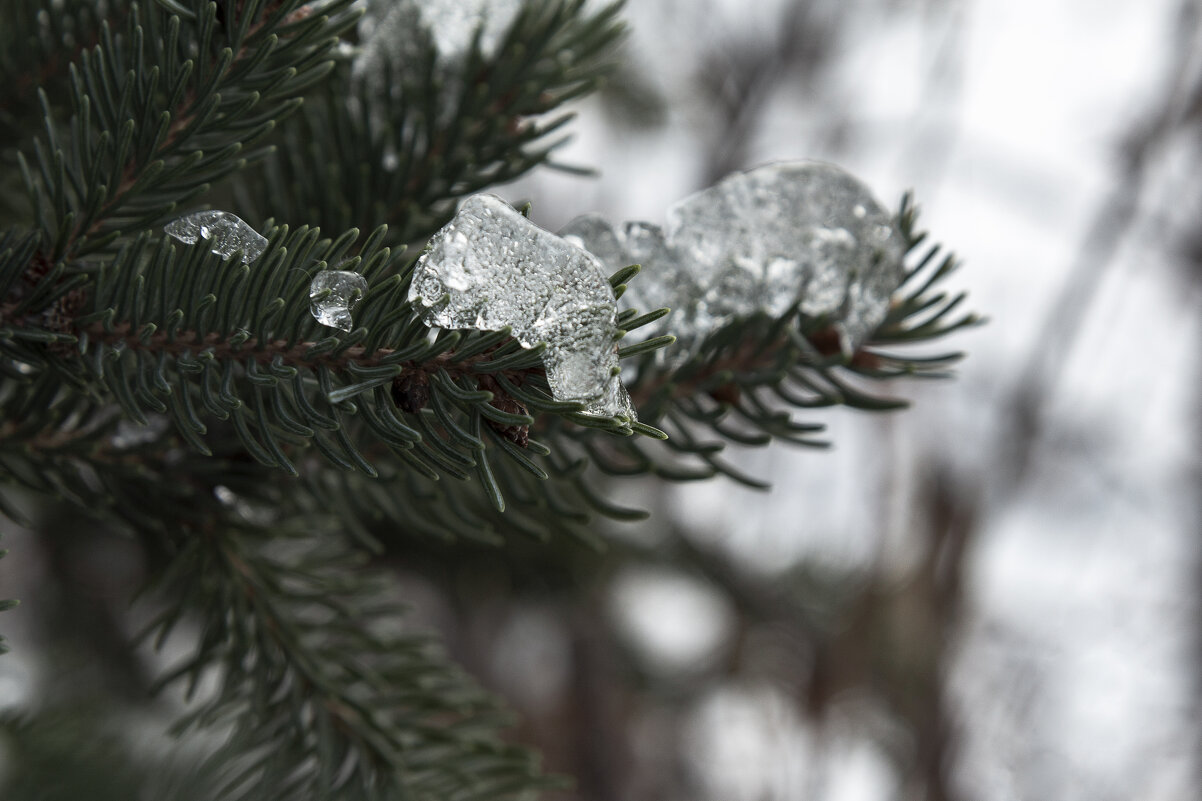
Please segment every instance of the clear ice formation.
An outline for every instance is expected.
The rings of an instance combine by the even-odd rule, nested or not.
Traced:
[[[354,67],[355,74],[368,80],[370,86],[378,90],[385,88],[385,62],[389,60],[396,74],[421,69],[425,39],[433,46],[436,54],[436,68],[445,75],[455,70],[467,58],[476,30],[480,29],[480,51],[487,58],[495,54],[503,36],[521,8],[522,0],[400,0],[393,2],[374,0],[368,3],[368,12],[360,23],[359,34],[362,45]]]
[[[673,309],[670,326],[678,337],[689,338],[688,333],[680,330],[686,318],[690,329],[698,327],[694,311],[689,311],[689,300],[699,294],[695,278],[682,265],[677,252],[668,246],[661,228],[650,223],[629,222],[616,229],[601,215],[589,214],[574,219],[557,233],[567,241],[592,253],[599,258],[611,274],[631,264],[642,264],[642,270],[628,285],[618,304],[624,309],[634,308],[644,312],[664,307]],[[663,333],[666,327],[665,318],[630,332],[623,340],[633,343]]]
[[[552,395],[559,400],[585,402],[585,413],[600,416],[623,415],[637,419],[631,401],[619,378],[616,348],[616,302],[603,265],[595,256],[534,225],[500,198],[490,195],[474,195],[463,202],[456,216],[435,235],[415,267],[408,299],[426,309],[423,318],[428,325],[451,329],[500,330],[508,325],[521,346],[528,349],[543,341],[547,345],[542,357]]]
[[[320,324],[350,332],[353,328],[352,311],[367,292],[368,284],[362,275],[355,272],[335,270],[323,270],[315,274],[310,285],[310,309],[313,316]]]
[[[210,242],[210,251],[228,260],[235,252],[241,251],[243,264],[253,262],[260,256],[268,244],[268,240],[235,215],[222,211],[213,210],[198,212],[178,218],[163,227],[166,233],[187,244],[194,244],[202,238]]]
[[[647,311],[664,305],[675,310],[667,327],[682,340],[683,351],[729,321],[761,312],[778,317],[796,303],[805,316],[829,318],[838,333],[843,352],[850,356],[887,316],[890,297],[903,278],[904,243],[891,218],[863,183],[835,165],[805,161],[773,164],[728,176],[714,186],[691,195],[669,209],[666,231],[645,223],[628,223],[619,231],[597,216],[578,217],[559,233],[598,256],[611,269],[639,262],[644,268],[623,297],[623,305]]]

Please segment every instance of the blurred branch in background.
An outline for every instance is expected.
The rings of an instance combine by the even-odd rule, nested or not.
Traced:
[[[1003,472],[1010,484],[1021,482],[1026,476],[1034,452],[1046,439],[1048,408],[1057,396],[1065,366],[1072,357],[1085,324],[1108,277],[1121,266],[1115,256],[1141,223],[1148,223],[1146,208],[1150,197],[1155,204],[1165,188],[1152,177],[1174,142],[1186,137],[1196,139],[1202,119],[1202,68],[1198,56],[1202,42],[1202,6],[1195,0],[1180,0],[1171,48],[1172,55],[1157,100],[1137,118],[1120,142],[1117,155],[1118,166],[1108,194],[1100,199],[1057,297],[1042,322],[1024,367],[1017,374],[1005,424],[1000,428],[1000,451],[1008,459]],[[1189,164],[1175,166],[1197,179],[1202,177],[1202,155],[1195,151]]]
[[[830,57],[835,30],[840,24],[840,16],[823,13],[824,4],[809,2],[779,4],[778,16],[767,40],[734,35],[717,41],[703,57],[696,79],[702,94],[702,103],[710,108],[716,127],[704,134],[705,146],[703,185],[708,186],[732,172],[749,167],[749,149],[774,90],[786,81],[802,96],[812,96],[820,81],[822,68]]]
[[[985,799],[1027,797],[1083,798],[1105,787],[1119,799],[1155,783],[1164,799],[1192,798],[1202,779],[1107,779],[1127,763],[1180,757],[1178,749],[1140,750],[1175,737],[1177,719],[1151,728],[1117,710],[1105,729],[1057,729],[1073,717],[1095,719],[1074,705],[1120,710],[1143,703],[1176,711],[1181,700],[1169,688],[1154,697],[1128,699],[1128,685],[1092,692],[1115,668],[1172,687],[1161,652],[1159,628],[1146,652],[1124,650],[1142,634],[1118,637],[1095,621],[1113,618],[1112,628],[1141,631],[1147,614],[1163,628],[1179,624],[1150,598],[1174,597],[1173,575],[1146,575],[1149,597],[1097,563],[1152,549],[1137,525],[1117,539],[1070,540],[1058,528],[1120,527],[1129,507],[1161,497],[1136,473],[1096,476],[1118,468],[1096,463],[1110,427],[1153,412],[1123,407],[1124,418],[1058,418],[1052,407],[1078,388],[1069,369],[1117,371],[1131,354],[1100,354],[1085,325],[1102,314],[1116,314],[1114,336],[1138,335],[1140,310],[1103,308],[1104,289],[1175,257],[1197,275],[1197,193],[1202,167],[1196,145],[1202,85],[1200,3],[1176,1],[1160,56],[1139,66],[1150,78],[1136,102],[1127,95],[1104,108],[1124,114],[1090,118],[1092,135],[1122,121],[1104,194],[1082,196],[1067,169],[1032,162],[1025,167],[1078,204],[1055,219],[1062,221],[1080,206],[1091,210],[1055,296],[1035,317],[1029,291],[1014,290],[1021,302],[997,311],[1009,330],[1033,333],[1016,369],[988,366],[990,392],[971,413],[989,433],[978,439],[961,436],[949,419],[923,432],[908,419],[885,423],[884,431],[907,430],[900,439],[877,435],[871,451],[897,483],[897,502],[879,493],[867,518],[883,529],[900,526],[905,563],[883,556],[867,569],[839,573],[821,553],[773,574],[773,589],[759,575],[725,562],[693,531],[658,532],[661,560],[677,564],[732,609],[737,619],[718,664],[673,697],[671,711],[652,716],[645,708],[667,703],[633,678],[643,694],[614,703],[643,710],[654,726],[631,712],[627,731],[636,752],[641,724],[659,733],[653,747],[680,753],[675,781],[638,780],[623,798],[824,798]],[[671,112],[697,120],[697,183],[764,158],[762,130],[787,118],[795,131],[794,152],[850,154],[870,140],[854,110],[830,104],[830,80],[857,60],[848,52],[871,18],[877,40],[894,44],[921,17],[922,87],[908,118],[895,126],[903,143],[892,160],[951,178],[956,148],[981,147],[963,127],[960,104],[977,98],[981,53],[991,43],[988,22],[1034,14],[1026,25],[1041,27],[1036,10],[988,3],[871,4],[871,9],[812,2],[767,4],[756,18],[777,14],[770,34],[757,38],[708,3],[700,13],[721,17],[700,37],[689,86],[664,98]],[[697,768],[709,752],[688,731],[701,709],[732,708],[706,701],[763,679],[747,649],[773,640],[775,668],[766,673],[777,703],[786,697],[799,717],[771,717],[794,734],[780,734],[797,761],[772,783],[721,783],[717,758],[708,773]],[[1074,618],[1062,607],[1043,608],[1047,628],[1084,625],[1060,646],[979,608],[982,574],[992,571],[1055,583],[1055,576],[1080,577],[1071,589],[1093,617]],[[849,709],[862,709],[852,736],[877,740],[891,766],[879,783],[840,796],[839,746]],[[1029,527],[1031,538],[1047,537],[1048,552],[998,550],[1000,524]],[[1064,474],[1090,476],[1104,486],[1093,509],[1084,509]],[[1196,549],[1197,516],[1175,520],[1175,546]],[[1066,69],[1090,77],[1072,38],[1059,42]],[[1082,40],[1102,25],[1083,4],[1078,11]],[[1198,380],[1187,381],[1191,421],[1202,418]],[[969,253],[999,274],[1010,268],[997,253]],[[1087,739],[1062,748],[1060,740],[1085,733],[1113,743],[1095,748]],[[1001,57],[1017,75],[1027,54],[1014,50]],[[1192,651],[1202,648],[1197,612],[1190,612]],[[1197,309],[1197,291],[1190,276],[1180,302]],[[1009,591],[1023,609],[1047,601],[1042,595],[1023,603],[1021,583]],[[611,792],[581,787],[581,798],[612,798]],[[1031,201],[1041,186],[1028,186],[1028,194],[991,203]],[[1117,648],[1125,664],[1093,663]],[[747,734],[743,761],[753,761],[756,740]],[[735,733],[734,716],[709,720]],[[1181,666],[1201,688],[1195,661]],[[989,179],[1019,183],[1028,176],[992,175]],[[958,450],[955,467],[936,454]],[[1202,558],[1198,559],[1197,593],[1202,598]],[[1078,98],[1059,96],[1048,102],[1072,105]],[[907,436],[919,443],[909,451],[898,446]],[[798,520],[796,536],[817,522]],[[1064,698],[1065,681],[1081,689]],[[1089,650],[1066,654],[1092,638]],[[1197,731],[1196,713],[1182,724]],[[1046,517],[1030,517],[1037,501]],[[1126,259],[1125,248],[1145,254]]]

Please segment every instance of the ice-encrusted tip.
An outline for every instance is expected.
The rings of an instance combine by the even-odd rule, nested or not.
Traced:
[[[456,216],[433,237],[427,251],[416,263],[408,299],[423,308],[426,324],[451,329],[501,330],[508,325],[522,347],[530,348],[541,342],[547,343],[542,357],[552,395],[559,400],[584,402],[588,413],[603,416],[624,415],[634,420],[636,414],[617,375],[616,333],[616,300],[601,262],[588,252],[533,224],[501,199],[491,195],[474,195],[463,202]]]
[[[363,276],[355,272],[335,270],[323,270],[316,274],[310,283],[310,310],[315,319],[321,324],[350,332],[353,328],[352,311],[366,293],[369,286]]]
[[[208,241],[212,252],[227,260],[236,252],[241,251],[243,263],[253,262],[260,256],[268,244],[268,240],[235,215],[223,211],[214,210],[198,212],[181,217],[167,224],[163,229],[166,233],[187,244],[194,244],[203,238]]]

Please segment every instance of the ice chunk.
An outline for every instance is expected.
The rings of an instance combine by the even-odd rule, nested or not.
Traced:
[[[164,226],[164,231],[175,238],[188,244],[194,244],[200,239],[209,240],[211,252],[228,260],[235,252],[242,251],[242,262],[247,263],[255,261],[267,246],[268,240],[235,215],[222,211],[213,210],[198,212],[178,218]]]
[[[889,296],[903,278],[904,243],[889,214],[877,203],[866,186],[839,167],[821,162],[791,162],[768,165],[731,176],[679,202],[668,211],[667,240],[680,252],[684,263],[692,266],[699,285],[704,288],[699,303],[719,324],[760,311],[779,316],[795,303],[810,317],[830,316],[840,335],[843,350],[850,355],[887,315]]]
[[[727,177],[714,186],[683,199],[669,210],[667,231],[648,223],[632,222],[616,228],[596,214],[575,219],[559,233],[599,257],[612,272],[634,262],[643,266],[621,300],[622,307],[647,311],[666,306],[674,311],[667,320],[634,332],[636,337],[671,331],[681,341],[668,358],[687,358],[690,348],[727,323],[759,313],[779,317],[795,305],[808,317],[829,319],[839,333],[842,350],[851,355],[884,319],[891,294],[903,277],[904,243],[891,218],[861,182],[836,166],[817,162],[777,163]]]
[[[573,219],[558,232],[559,236],[596,256],[611,274],[634,263],[627,260],[627,252],[623,242],[610,222],[599,214],[588,214]]]
[[[624,294],[618,301],[621,309],[636,309],[642,313],[665,307],[676,310],[669,325],[678,336],[688,339],[686,328],[693,319],[687,310],[680,307],[688,305],[688,299],[697,295],[694,279],[680,262],[678,253],[668,245],[660,226],[642,222],[630,222],[617,229],[601,216],[590,214],[574,219],[559,231],[560,236],[597,256],[610,274],[632,264],[641,265],[640,273],[630,281]],[[666,324],[661,320],[633,331],[627,341],[634,342],[661,333]]]
[[[589,413],[604,416],[619,414],[636,418],[630,400],[616,375],[616,302],[603,265],[593,255],[555,235],[538,228],[501,199],[491,195],[476,195],[464,201],[457,215],[434,236],[427,251],[415,265],[409,300],[424,307],[425,322],[445,328],[493,331],[509,326],[523,348],[546,342],[543,360],[552,394],[557,399],[585,402]]]
[[[368,290],[367,282],[360,273],[336,270],[322,270],[315,275],[310,285],[310,307],[312,315],[321,324],[350,332],[353,328],[352,311]]]

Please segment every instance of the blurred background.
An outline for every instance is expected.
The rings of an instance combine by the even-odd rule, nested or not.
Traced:
[[[652,557],[617,565],[598,600],[607,630],[583,632],[544,612],[513,615],[497,678],[549,744],[559,742],[563,706],[592,711],[595,735],[557,763],[581,777],[582,798],[861,801],[888,799],[1194,799],[1202,797],[1199,645],[1202,569],[1202,4],[1193,0],[767,0],[641,0],[627,4],[631,35],[622,73],[602,95],[581,106],[577,139],[559,158],[601,168],[599,181],[541,173],[509,191],[534,201],[533,218],[552,230],[583,211],[662,223],[668,205],[730,172],[775,160],[811,158],[836,162],[866,181],[888,207],[913,188],[932,236],[960,254],[966,265],[953,280],[992,321],[950,343],[968,354],[955,381],[896,385],[914,408],[891,416],[818,412],[830,428],[833,453],[777,447],[741,453],[740,466],[776,485],[767,495],[725,484],[623,490],[657,510],[653,525],[622,533]],[[563,678],[526,687],[532,665],[563,664]]]
[[[662,223],[668,205],[732,171],[776,160],[806,158],[833,161],[863,179],[889,208],[913,188],[931,237],[961,254],[966,266],[950,280],[991,323],[956,336],[951,346],[968,354],[954,382],[900,383],[890,389],[915,405],[887,416],[819,409],[835,447],[829,452],[773,447],[734,454],[736,464],[776,486],[766,494],[715,481],[698,485],[614,484],[612,494],[655,513],[650,523],[612,528],[603,556],[570,542],[554,548],[516,542],[501,551],[417,546],[390,556],[405,579],[416,625],[439,629],[453,654],[518,713],[514,739],[540,747],[551,770],[574,775],[577,788],[554,798],[590,801],[1181,800],[1202,798],[1202,291],[1202,5],[1195,0],[629,0],[630,35],[619,76],[584,104],[561,162],[600,168],[598,179],[545,170],[500,191],[509,200],[532,199],[534,220],[552,231],[582,212]],[[129,686],[108,690],[137,697],[151,656],[122,656],[121,625],[105,609],[126,597],[141,568],[122,540],[63,536],[40,552],[13,530],[0,571],[6,594],[88,624],[81,636],[102,662],[128,661]],[[19,648],[0,660],[0,699],[11,705],[87,661],[78,652]],[[38,598],[38,575],[68,576],[78,597]]]

